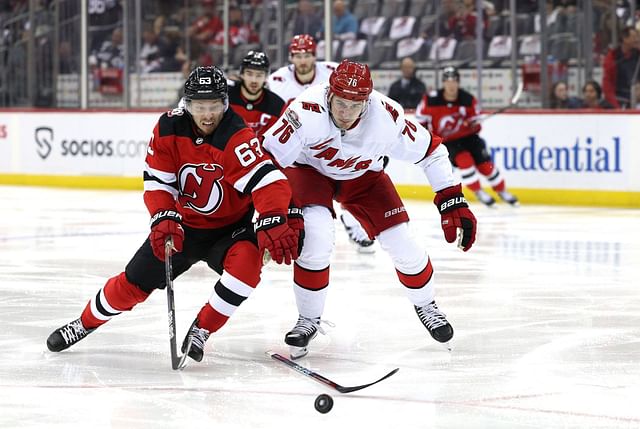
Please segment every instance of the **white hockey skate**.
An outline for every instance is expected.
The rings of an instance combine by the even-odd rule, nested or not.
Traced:
[[[495,208],[495,204],[496,202],[494,198],[484,190],[481,189],[475,192],[475,194],[476,198],[483,204],[489,207]]]
[[[509,192],[505,190],[504,191],[498,192],[499,197],[505,202],[515,207],[519,206],[520,205],[518,199],[514,195]]]
[[[340,220],[348,234],[350,241],[357,245],[357,251],[360,253],[368,254],[376,252],[374,246],[375,241],[370,239],[364,229],[358,224],[352,225],[348,225],[345,221],[343,215],[341,215]]]

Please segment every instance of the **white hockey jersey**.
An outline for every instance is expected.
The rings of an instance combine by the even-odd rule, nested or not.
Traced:
[[[273,126],[265,132],[263,145],[283,168],[296,164],[311,166],[326,176],[336,180],[345,180],[357,178],[369,170],[382,171],[384,156],[417,164],[423,168],[435,192],[459,183],[454,177],[447,150],[438,137],[434,138],[426,129],[413,120],[405,117],[402,107],[396,102],[374,90],[370,96],[366,110],[355,126],[348,130],[339,129],[330,118],[327,97],[329,83],[310,88],[297,97]]]
[[[304,91],[311,86],[328,82],[329,77],[338,64],[333,62],[316,62],[314,79],[308,83],[302,83],[296,78],[293,64],[281,67],[270,75],[268,79],[268,88],[279,96],[285,101],[285,105],[289,103]]]

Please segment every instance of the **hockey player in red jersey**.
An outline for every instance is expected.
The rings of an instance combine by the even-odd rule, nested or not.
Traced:
[[[147,153],[144,172],[144,201],[151,216],[149,236],[130,261],[123,272],[111,278],[87,304],[79,318],[55,330],[46,341],[50,351],[59,352],[73,345],[115,316],[146,300],[154,290],[165,287],[164,249],[166,240],[171,237],[176,252],[173,258],[173,274],[176,278],[198,261],[204,261],[215,271],[221,275],[208,301],[198,313],[183,343],[183,351],[196,361],[202,361],[206,341],[210,334],[219,330],[259,283],[262,264],[262,253],[266,248],[276,262],[289,264],[298,257],[301,228],[300,219],[292,219],[291,228],[286,218],[292,192],[285,177],[263,150],[255,134],[233,110],[228,108],[227,79],[217,67],[199,67],[192,71],[185,84],[184,94],[185,109],[177,108],[162,115],[154,129]],[[255,234],[252,222],[253,206],[259,213]],[[190,336],[192,340],[191,349],[185,350]]]
[[[460,74],[455,67],[450,66],[443,69],[443,88],[430,94],[425,94],[416,110],[416,119],[426,127],[442,137],[443,141],[449,152],[449,157],[453,165],[458,168],[464,185],[474,192],[479,201],[488,206],[494,206],[495,200],[491,195],[482,189],[478,172],[487,179],[488,183],[500,197],[504,201],[512,205],[518,205],[518,200],[514,195],[507,191],[504,178],[499,170],[492,161],[487,149],[486,143],[479,135],[482,126],[475,120],[478,116],[477,101],[474,96],[459,87]]]
[[[289,58],[292,64],[280,68],[270,76],[268,84],[270,89],[280,95],[288,104],[310,86],[327,83],[331,74],[338,65],[333,62],[316,62],[316,54],[317,46],[313,37],[307,34],[300,34],[293,37],[289,46]],[[351,240],[357,247],[359,253],[375,253],[374,241],[369,238],[366,232],[353,215],[347,210],[343,210],[340,215],[340,219]]]
[[[294,193],[294,200],[302,206],[305,224],[305,243],[299,258],[294,265],[294,289],[299,315],[294,328],[286,334],[285,341],[292,349],[292,358],[305,356],[309,342],[321,329],[321,321],[328,288],[330,259],[334,244],[333,200],[338,201],[356,216],[371,238],[376,237],[393,262],[398,276],[421,322],[437,342],[446,343],[453,337],[453,328],[436,304],[432,265],[427,253],[408,230],[409,219],[403,203],[389,177],[383,169],[383,157],[414,163],[422,168],[436,194],[434,202],[441,215],[441,225],[447,242],[454,242],[459,233],[458,245],[467,252],[475,241],[476,219],[469,209],[459,183],[454,177],[446,148],[440,144],[441,139],[404,115],[402,107],[396,102],[374,90],[368,66],[345,59],[330,77],[329,83],[312,87],[298,96],[272,128],[264,134],[264,147],[284,169]]]
[[[265,87],[269,72],[270,64],[269,59],[263,51],[252,50],[245,55],[240,66],[240,82],[232,81],[229,90],[229,103],[233,110],[244,119],[247,124],[252,128],[259,137],[278,119],[284,108],[284,101],[276,94]]]

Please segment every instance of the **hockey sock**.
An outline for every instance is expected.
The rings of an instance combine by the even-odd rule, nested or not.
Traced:
[[[312,270],[304,268],[295,263],[294,266],[294,291],[298,310],[300,315],[309,318],[313,318],[320,317],[323,313],[329,279],[329,266],[320,270]]]
[[[414,274],[403,273],[396,269],[397,274],[400,281],[405,287],[409,299],[415,306],[422,306],[434,300],[435,294],[433,284],[431,281],[433,277],[433,268],[429,258],[425,267],[420,271]]]
[[[504,181],[498,168],[491,162],[484,162],[478,165],[478,169],[482,175],[486,176],[490,186],[497,192],[504,191],[505,187]]]
[[[81,315],[81,319],[83,326],[87,329],[97,328],[122,312],[131,310],[135,305],[145,300],[150,295],[128,281],[124,272],[117,276],[110,278],[106,283],[98,292],[87,304]]]
[[[455,163],[459,170],[463,184],[467,187],[473,192],[477,192],[481,187],[479,180],[480,179],[475,166],[474,161],[470,153],[466,152],[459,152],[455,157]]]
[[[206,329],[210,332],[215,332],[222,327],[238,308],[248,297],[253,291],[255,287],[245,283],[229,273],[225,271],[218,282],[216,284],[207,304],[202,308],[198,316],[198,327]]]
[[[198,322],[197,324],[199,328],[205,329],[211,333],[215,332],[223,326],[227,321],[229,317],[224,315],[217,311],[207,302],[201,309],[197,316]]]

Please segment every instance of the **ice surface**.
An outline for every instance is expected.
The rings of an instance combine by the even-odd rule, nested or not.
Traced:
[[[343,385],[365,384],[400,366],[400,372],[382,383],[352,394],[341,395],[267,357],[265,350],[287,353],[282,336],[297,320],[289,266],[268,265],[261,285],[221,331],[210,337],[203,362],[191,362],[184,371],[171,371],[165,293],[159,290],[130,313],[122,314],[67,351],[49,353],[44,342],[52,330],[79,316],[87,300],[112,276],[120,272],[147,235],[148,218],[140,192],[71,190],[0,186],[0,428],[355,428],[640,428],[640,277],[639,210],[537,206],[508,207],[502,204],[495,210],[473,205],[480,224],[477,244],[466,254],[444,241],[432,203],[407,201],[413,232],[429,251],[436,273],[438,303],[456,329],[452,353],[433,341],[418,320],[397,279],[391,263],[379,247],[374,255],[357,254],[339,223],[325,315],[336,326],[313,342],[310,354],[299,363]],[[202,263],[175,281],[179,343],[218,278]],[[336,402],[332,411],[324,416],[314,410],[314,398],[321,393],[330,393]]]

